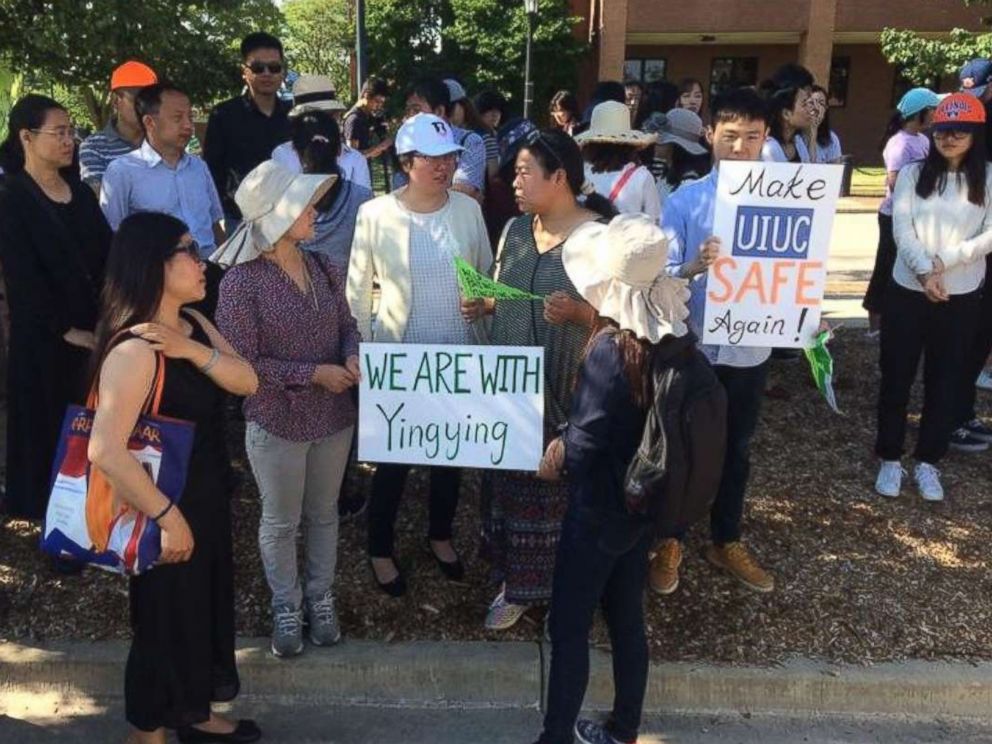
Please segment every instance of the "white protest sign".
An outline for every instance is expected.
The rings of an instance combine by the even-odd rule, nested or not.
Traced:
[[[543,452],[544,354],[543,347],[479,346],[361,343],[359,352],[362,377],[360,388],[358,456],[361,461],[536,471]]]
[[[819,324],[826,277],[830,237],[843,170],[840,165],[721,161],[720,165],[713,231],[722,241],[721,254],[709,269],[702,342],[709,344],[751,347],[801,348],[811,346]]]

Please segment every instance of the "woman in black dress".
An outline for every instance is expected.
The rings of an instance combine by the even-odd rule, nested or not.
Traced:
[[[111,233],[92,190],[67,173],[72,164],[75,132],[65,110],[54,99],[31,94],[18,101],[10,112],[8,137],[0,147],[0,163],[5,173],[0,189],[0,258],[5,276],[10,313],[9,366],[7,386],[8,416],[5,511],[17,517],[42,518],[46,509],[52,463],[61,423],[68,403],[80,400],[98,313],[98,300]]]
[[[133,727],[130,742],[164,744],[167,729],[176,728],[181,742],[250,742],[261,736],[253,721],[231,721],[211,713],[211,702],[232,700],[240,690],[234,654],[233,567],[223,422],[224,391],[243,396],[254,394],[258,383],[256,374],[202,314],[181,307],[204,298],[206,282],[198,248],[182,222],[164,214],[138,213],[125,219],[114,237],[108,261],[103,307],[96,345],[98,400],[89,449],[90,461],[104,472],[118,494],[158,523],[162,533],[161,564],[130,581],[130,596],[133,639],[125,674],[126,718]],[[125,446],[155,377],[157,352],[164,356],[165,376],[159,415],[193,422],[195,435],[185,488],[178,504],[172,505]]]

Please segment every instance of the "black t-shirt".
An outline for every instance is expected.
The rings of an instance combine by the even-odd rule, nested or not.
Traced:
[[[373,117],[361,107],[355,107],[348,112],[343,123],[343,134],[345,143],[355,147],[360,151],[365,151],[371,147],[371,139],[374,123]],[[356,141],[358,145],[353,145]]]

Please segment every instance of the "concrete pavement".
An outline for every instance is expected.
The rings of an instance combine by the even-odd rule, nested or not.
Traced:
[[[830,319],[831,323],[841,322],[847,327],[863,327],[867,325],[867,312],[860,306],[873,268],[878,240],[877,211],[839,211],[836,216],[831,241],[826,295],[824,305],[824,317]]]

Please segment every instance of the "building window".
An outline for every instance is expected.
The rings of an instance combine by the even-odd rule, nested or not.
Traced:
[[[834,57],[831,62],[828,92],[828,105],[831,107],[845,107],[847,103],[849,77],[850,75],[850,57]]]
[[[663,58],[651,58],[647,59],[642,58],[638,59],[629,59],[624,62],[624,80],[637,80],[643,83],[648,83],[660,80],[664,80],[666,76],[667,60]]]
[[[913,82],[905,74],[904,68],[901,65],[896,67],[894,78],[891,105],[893,109],[905,93],[909,90],[915,87],[925,87],[939,93],[940,83],[940,79],[936,76],[927,79],[921,85]]]
[[[724,58],[714,58],[712,63],[709,94],[711,98],[728,90],[743,86],[752,86],[757,84],[758,57],[726,57]]]

